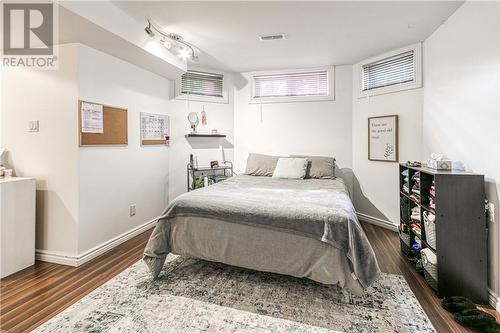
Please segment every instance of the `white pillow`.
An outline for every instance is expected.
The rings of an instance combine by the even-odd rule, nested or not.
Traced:
[[[272,176],[274,178],[300,179],[305,178],[308,164],[308,160],[305,158],[279,158],[276,167]]]

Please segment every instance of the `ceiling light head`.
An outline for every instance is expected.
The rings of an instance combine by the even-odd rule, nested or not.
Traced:
[[[163,39],[159,42],[168,50],[170,50],[172,48],[172,44],[168,41],[165,39]]]
[[[285,39],[285,34],[274,34],[272,35],[265,35],[259,36],[259,38],[261,41],[265,41],[280,40]]]
[[[182,47],[184,48],[180,48],[179,51],[178,55],[182,60],[186,60],[190,58],[192,58],[192,54],[190,49],[186,47]]]
[[[145,27],[145,31],[150,38],[152,38],[156,35],[155,34],[152,29],[151,27],[151,23],[148,23],[148,26]]]
[[[181,35],[174,33],[170,33],[166,36],[171,39],[175,41],[179,41],[178,42],[183,40],[183,37]]]

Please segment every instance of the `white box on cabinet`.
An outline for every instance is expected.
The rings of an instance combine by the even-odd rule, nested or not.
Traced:
[[[10,275],[34,264],[35,252],[35,196],[36,190],[35,179],[18,177],[13,177],[9,178],[0,178],[0,278]]]

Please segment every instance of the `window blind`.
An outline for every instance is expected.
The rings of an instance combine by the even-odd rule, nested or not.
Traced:
[[[186,94],[208,96],[219,97],[223,97],[223,75],[219,74],[207,73],[195,71],[188,71],[182,75],[181,80],[181,93]]]
[[[415,58],[414,49],[385,59],[368,64],[362,66],[362,90],[365,91],[378,88],[415,81]]]
[[[321,70],[323,71],[306,72],[283,74],[260,75],[254,76],[254,98],[269,97],[284,97],[307,96],[329,96],[329,70]]]

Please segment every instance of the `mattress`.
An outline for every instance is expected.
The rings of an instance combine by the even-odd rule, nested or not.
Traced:
[[[330,180],[307,179],[303,180],[278,179],[267,177],[237,176],[218,184],[184,194],[172,201],[160,218],[145,249],[144,259],[155,277],[160,273],[167,254],[174,251],[174,244],[185,244],[176,247],[175,251],[183,251],[187,255],[245,267],[310,278],[325,283],[345,283],[345,276],[350,274],[353,279],[364,288],[370,285],[378,276],[380,272],[374,253],[357,219],[355,211],[344,183],[340,179]],[[316,249],[315,256],[322,250],[331,254],[329,266],[320,260],[321,265],[304,257],[299,262],[304,266],[300,269],[289,269],[279,266],[278,261],[286,261],[293,251],[293,244],[288,244],[288,240],[294,242],[301,237],[309,240],[307,246]],[[238,234],[231,232],[235,228],[240,228],[244,235],[249,230],[258,230],[260,238],[263,234],[282,235],[279,242],[265,236],[267,247],[248,247],[238,251]],[[191,248],[195,246],[200,247],[201,241],[212,247],[221,239],[235,240],[227,251],[218,253],[201,248]],[[199,230],[208,235],[197,243],[184,241],[188,235],[194,236]],[[189,222],[189,233],[176,231],[180,222],[187,218]],[[337,270],[341,272],[335,276],[332,274],[327,278],[312,277],[319,276],[319,270],[332,272]],[[273,247],[280,246],[283,250],[283,257],[273,253]],[[275,263],[273,258],[269,258],[267,264],[258,260],[270,255],[278,258]],[[217,234],[208,233],[209,225],[219,230]],[[298,248],[296,252],[304,252],[305,248]],[[247,262],[245,258],[253,260],[253,264]],[[311,264],[318,266],[311,271]],[[338,277],[343,275],[344,282]]]
[[[363,288],[353,276],[346,256],[339,250],[322,242],[303,236],[234,223],[213,219],[190,217],[178,217],[171,220],[171,231],[169,239],[172,253],[187,257],[225,263],[231,265],[255,270],[288,275],[300,278],[308,278],[317,282],[330,285],[338,285],[356,294],[361,294]]]

